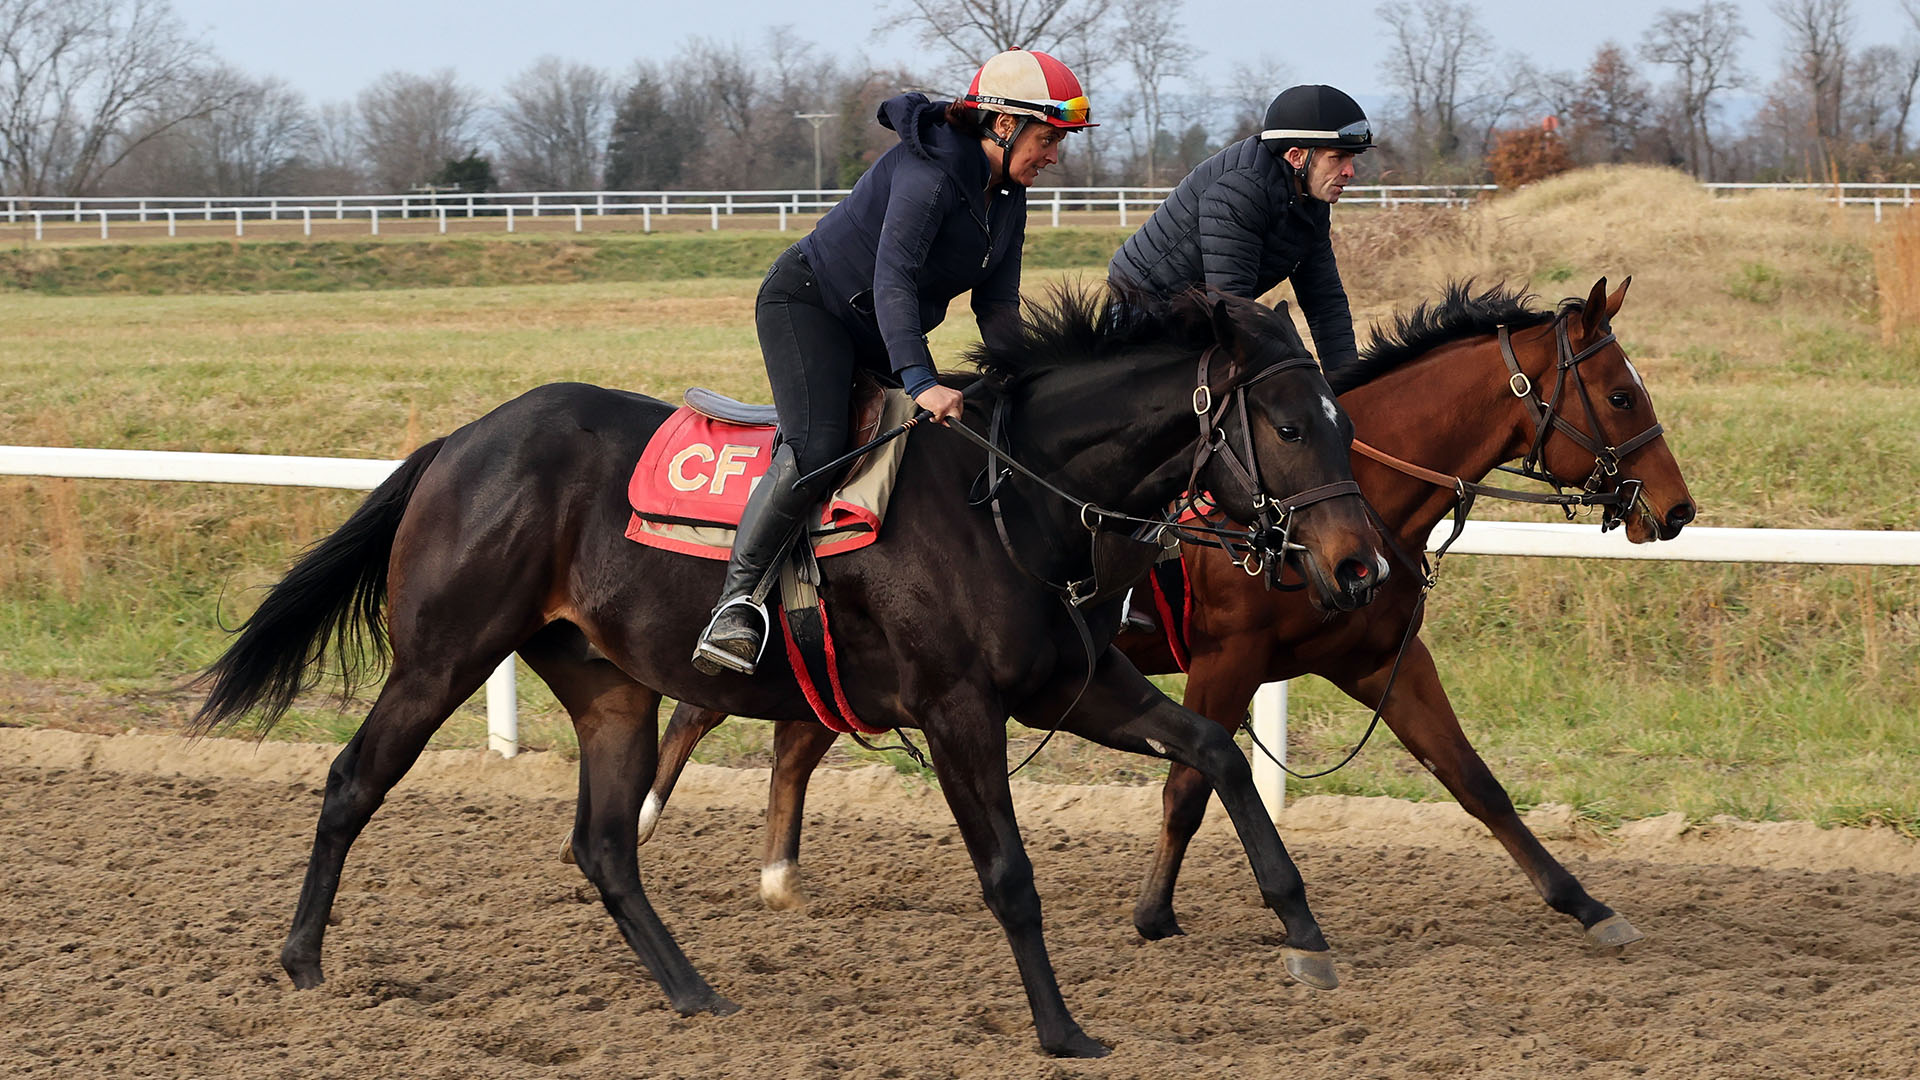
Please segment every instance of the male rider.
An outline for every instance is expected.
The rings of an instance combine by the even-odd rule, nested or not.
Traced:
[[[1300,85],[1281,92],[1266,110],[1262,131],[1226,148],[1196,167],[1112,259],[1108,274],[1115,283],[1165,298],[1193,286],[1207,286],[1241,297],[1256,298],[1290,279],[1324,369],[1333,371],[1357,357],[1351,314],[1330,241],[1330,208],[1355,176],[1355,158],[1373,145],[1370,123],[1359,105],[1342,91],[1325,85]]]
[[[1288,279],[1305,315],[1323,368],[1330,372],[1357,359],[1353,321],[1330,241],[1330,209],[1355,175],[1355,158],[1372,146],[1371,126],[1361,107],[1345,93],[1326,85],[1300,85],[1284,90],[1269,104],[1260,133],[1227,147],[1195,168],[1110,261],[1109,276],[1115,284],[1165,298],[1199,285],[1254,300]],[[1152,617],[1129,596],[1126,628],[1150,632],[1157,628]]]

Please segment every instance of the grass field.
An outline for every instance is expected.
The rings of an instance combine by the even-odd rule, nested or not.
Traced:
[[[749,311],[759,272],[782,238],[718,235],[633,238],[141,245],[12,250],[0,294],[0,443],[392,457],[542,382],[579,378],[671,397],[692,382],[765,399]],[[1661,812],[1920,826],[1920,570],[1581,562],[1455,557],[1431,608],[1427,634],[1470,735],[1521,803],[1568,802],[1599,824]],[[1781,196],[1716,203],[1672,173],[1617,169],[1572,175],[1463,214],[1412,211],[1336,217],[1343,267],[1361,327],[1456,275],[1529,281],[1549,299],[1586,290],[1599,275],[1636,278],[1616,329],[1643,371],[1707,525],[1920,529],[1920,336],[1897,325],[1884,330],[1875,251],[1893,233]],[[208,660],[297,549],[335,526],[358,496],[288,489],[0,478],[0,721],[108,728],[174,726],[192,703],[176,685]],[[1292,754],[1305,765],[1334,758],[1358,734],[1366,714],[1312,679],[1295,688]],[[1446,797],[1389,739],[1345,771],[1293,790]],[[1029,242],[1030,282],[1098,275],[1118,231],[1041,229]],[[1154,766],[1060,739],[1031,768],[1041,780],[1145,780]],[[570,750],[571,731],[535,679],[522,680],[528,742]],[[715,732],[702,756],[735,764],[764,759],[767,725],[740,721]],[[342,738],[358,724],[312,700],[275,737]],[[937,357],[951,358],[972,336],[963,304],[933,338]],[[438,745],[481,745],[484,723],[470,710],[444,729]]]

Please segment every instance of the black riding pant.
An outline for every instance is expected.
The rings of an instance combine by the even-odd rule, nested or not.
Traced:
[[[791,248],[776,259],[757,294],[755,321],[783,441],[792,446],[802,475],[823,466],[848,449],[849,410],[854,371],[859,361],[859,349],[849,328],[826,307],[819,280],[801,252]]]

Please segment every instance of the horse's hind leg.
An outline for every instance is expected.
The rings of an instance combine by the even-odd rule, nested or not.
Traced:
[[[640,812],[638,827],[638,842],[644,845],[656,829],[665,805],[699,742],[727,718],[729,714],[682,702],[677,704],[659,746],[659,762]]]
[[[1622,916],[1589,895],[1579,881],[1550,854],[1521,819],[1510,798],[1463,733],[1424,641],[1414,638],[1381,717],[1409,751],[1445,786],[1463,808],[1484,824],[1509,853],[1551,908],[1580,920],[1592,945],[1604,947],[1626,946],[1643,938],[1640,932]],[[1339,681],[1340,688],[1369,708],[1374,707],[1385,690],[1389,671],[1385,668],[1355,680]]]
[[[776,724],[774,748],[775,760],[770,787],[765,850],[761,878],[761,897],[768,908],[776,910],[802,910],[806,900],[799,887],[798,857],[806,791],[811,774],[837,738],[837,733],[821,724],[809,722],[784,722]]]
[[[570,624],[555,624],[522,646],[521,654],[569,712],[578,734],[581,755],[576,820],[566,849],[598,892],[621,933],[659,983],[674,1008],[685,1015],[706,1009],[724,1015],[738,1008],[715,993],[693,967],[647,901],[638,873],[636,824],[638,793],[655,775],[658,692],[639,684],[609,661],[588,658],[584,638]]]
[[[311,856],[293,923],[281,954],[281,963],[299,989],[322,983],[321,946],[348,850],[392,788],[415,762],[435,730],[483,683],[489,671],[508,653],[468,654],[441,668],[398,659],[364,724],[331,764]]]
[[[576,719],[581,751],[581,800],[572,847],[582,872],[592,881],[621,933],[657,981],[674,1009],[685,1016],[705,1010],[724,1016],[739,1008],[719,994],[699,975],[648,902],[638,872],[637,821],[641,790],[655,772],[658,693],[635,684],[617,693],[607,692],[584,717]]]

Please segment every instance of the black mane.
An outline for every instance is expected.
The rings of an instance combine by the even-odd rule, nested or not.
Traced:
[[[967,351],[963,359],[991,383],[1004,388],[1048,370],[1104,361],[1123,353],[1158,347],[1193,352],[1214,344],[1216,337],[1211,318],[1215,297],[1194,289],[1165,300],[1110,285],[1096,288],[1055,283],[1039,297],[1023,301],[1021,333],[1009,340],[977,343]],[[1265,309],[1250,302],[1230,301],[1258,311],[1236,312],[1239,327],[1252,334],[1284,334],[1304,352],[1288,320],[1272,318]]]
[[[1372,325],[1372,341],[1360,354],[1357,361],[1329,375],[1329,383],[1338,395],[1386,374],[1443,345],[1468,337],[1493,334],[1503,325],[1518,329],[1547,324],[1563,313],[1580,309],[1584,303],[1577,299],[1565,301],[1556,311],[1536,308],[1537,295],[1500,283],[1476,294],[1473,280],[1447,282],[1439,300],[1422,302],[1410,311],[1394,314],[1390,326]]]

